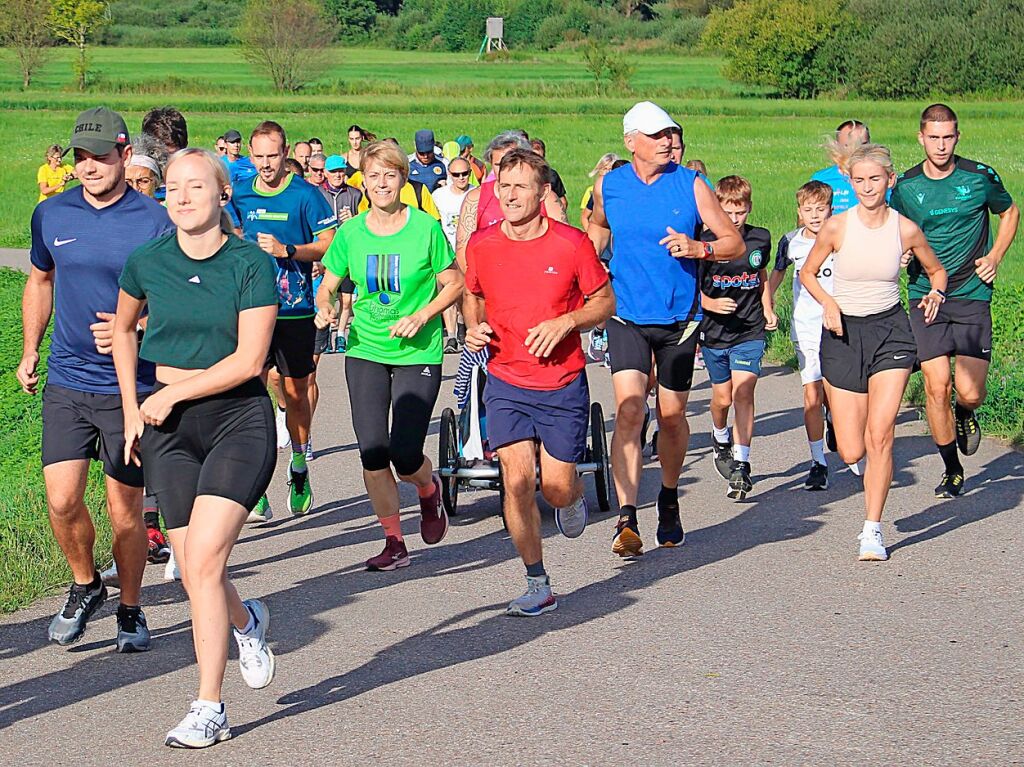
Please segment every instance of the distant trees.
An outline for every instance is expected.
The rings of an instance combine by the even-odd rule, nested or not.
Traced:
[[[0,44],[11,49],[17,61],[22,77],[23,88],[28,88],[34,75],[44,64],[50,51],[52,40],[47,24],[47,20],[50,4],[49,0],[5,0],[5,6],[0,17]]]
[[[249,0],[237,32],[243,57],[252,64],[265,71],[271,79],[276,90],[295,93],[324,72],[332,62],[333,55],[330,47],[334,40],[336,28],[333,21],[326,18],[323,6],[311,0]]]
[[[965,0],[944,4],[926,0],[754,0],[738,0],[728,9],[712,9],[702,37],[704,47],[720,51],[728,58],[726,74],[734,80],[768,87],[784,96],[810,98],[822,93],[853,94],[867,98],[925,98],[935,94],[948,94],[1020,92],[1024,87],[1024,0]]]
[[[79,90],[86,90],[88,70],[87,46],[109,21],[107,0],[50,0],[47,26],[56,37],[76,47],[78,54],[72,65],[76,77]]]

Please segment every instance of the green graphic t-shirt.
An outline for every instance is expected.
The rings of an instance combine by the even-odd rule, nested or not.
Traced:
[[[324,266],[332,273],[341,277],[349,276],[357,287],[346,353],[350,356],[392,365],[417,365],[440,364],[443,357],[443,336],[441,316],[433,317],[414,338],[390,338],[390,329],[399,319],[409,316],[429,304],[437,295],[437,274],[452,265],[454,254],[437,220],[422,211],[407,207],[408,222],[399,232],[388,236],[375,235],[367,226],[367,212],[351,219],[340,228],[323,259]]]
[[[953,173],[942,179],[931,179],[925,175],[922,162],[899,176],[891,196],[890,206],[919,225],[948,275],[947,296],[961,299],[991,301],[992,285],[982,281],[976,274],[975,260],[986,255],[993,245],[989,213],[1001,214],[1014,203],[998,175],[990,166],[957,156]],[[910,298],[923,298],[931,289],[927,275],[916,259],[910,263],[908,291]]]

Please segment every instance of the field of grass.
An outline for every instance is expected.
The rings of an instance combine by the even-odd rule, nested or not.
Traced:
[[[567,184],[574,221],[591,166],[606,151],[622,151],[621,116],[633,102],[653,97],[683,122],[689,158],[704,159],[713,178],[736,172],[751,179],[756,197],[752,222],[769,228],[775,239],[794,226],[794,190],[827,163],[820,146],[827,133],[844,118],[856,117],[870,123],[873,138],[891,147],[899,168],[920,161],[915,125],[922,104],[905,102],[789,101],[752,94],[722,78],[719,59],[653,55],[637,56],[632,92],[597,95],[581,62],[570,53],[525,55],[501,62],[475,62],[473,55],[344,50],[337,65],[301,96],[275,96],[266,82],[230,48],[154,50],[97,49],[93,58],[98,78],[92,90],[83,94],[70,90],[69,51],[60,51],[32,89],[23,92],[12,66],[0,71],[0,122],[8,139],[8,158],[0,167],[0,247],[27,247],[30,218],[36,197],[35,174],[47,145],[66,142],[77,111],[103,103],[122,111],[134,131],[149,107],[172,103],[188,116],[192,145],[208,145],[230,127],[245,133],[263,118],[278,119],[292,137],[321,136],[329,152],[344,149],[347,125],[357,123],[381,136],[395,136],[408,147],[417,128],[431,127],[444,140],[469,132],[481,151],[491,135],[509,127],[523,128],[547,141],[549,158]],[[1002,266],[995,304],[998,354],[990,380],[991,394],[982,416],[986,430],[1019,440],[1024,431],[1024,269],[1018,244]],[[1024,195],[1024,161],[1015,142],[1024,113],[1024,102],[953,102],[962,117],[962,154],[993,164],[1015,196]],[[46,522],[33,455],[20,466],[24,484],[17,510],[0,504],[0,568],[9,568],[13,550],[24,559],[27,543],[13,537],[25,518]],[[38,413],[11,389],[17,348],[4,346],[0,366],[5,406],[27,409],[23,424],[33,423]],[[0,433],[0,454],[31,443],[18,419],[5,418]],[[785,361],[793,355],[786,330],[790,292],[780,290],[783,326],[772,338],[772,355]],[[17,294],[2,294],[6,333],[15,332]],[[0,597],[0,608],[40,593],[26,590],[17,597]],[[36,579],[44,586],[61,580],[48,575]]]
[[[0,269],[0,425],[0,474],[3,478],[4,492],[0,494],[0,612],[10,611],[58,588],[63,588],[69,579],[69,572],[55,543],[49,525],[39,457],[41,436],[41,402],[39,396],[31,397],[22,393],[13,373],[21,356],[20,302],[25,279],[23,274],[7,269]],[[110,562],[111,540],[105,510],[101,468],[96,463],[90,473],[86,501],[97,527],[96,558],[104,566]],[[44,371],[48,341],[47,337],[40,352]]]

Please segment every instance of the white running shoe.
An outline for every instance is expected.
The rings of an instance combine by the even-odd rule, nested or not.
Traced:
[[[862,459],[855,463],[846,465],[852,474],[859,477],[863,476],[865,467],[865,461],[866,460]]]
[[[860,541],[860,545],[858,561],[886,561],[888,558],[888,553],[884,545],[881,530],[875,531],[864,531],[857,537]]]
[[[276,407],[276,422],[277,444],[278,449],[283,449],[289,447],[291,440],[287,427],[286,418],[286,411]]]
[[[555,509],[555,521],[558,529],[566,538],[575,538],[580,536],[584,531],[588,522],[589,514],[585,499],[582,495],[577,501],[568,507]]]
[[[180,570],[177,565],[172,546],[170,558],[165,566],[164,575],[164,581],[182,581]]]
[[[552,592],[548,576],[539,577],[527,576],[528,589],[523,595],[511,601],[506,610],[506,615],[525,617],[534,617],[558,608],[558,603]]]
[[[112,565],[101,573],[101,579],[104,585],[119,588],[119,578],[116,561]]]
[[[188,713],[178,726],[168,732],[165,739],[165,745],[173,747],[198,749],[208,747],[230,738],[231,734],[228,724],[224,706],[222,702],[219,709],[199,701],[193,701]]]
[[[236,629],[232,630],[239,649],[239,666],[244,680],[251,689],[260,689],[269,685],[273,680],[275,672],[275,658],[266,641],[270,623],[270,613],[265,603],[260,600],[247,600],[243,603],[252,615],[256,624],[250,634],[243,634]]]

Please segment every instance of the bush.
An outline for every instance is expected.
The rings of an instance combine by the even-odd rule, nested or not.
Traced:
[[[666,44],[674,47],[694,49],[700,45],[700,40],[706,25],[706,19],[698,17],[683,17],[666,21],[661,24],[661,30],[660,39]]]
[[[357,41],[366,39],[371,31],[376,21],[377,6],[372,0],[320,0],[328,18],[332,19],[337,29],[337,39],[349,42]]]
[[[539,29],[545,20],[560,13],[564,8],[564,4],[555,0],[538,0],[534,3],[529,0],[512,0],[506,9],[505,24],[505,37],[509,44],[515,47],[533,46]]]
[[[729,9],[712,11],[701,39],[704,47],[719,50],[729,58],[725,74],[733,79],[751,84],[771,87],[785,97],[810,98],[837,84],[829,81],[827,69],[823,66],[824,50],[833,43],[839,29],[849,23],[843,4],[830,0],[742,0]]]
[[[851,23],[836,40],[848,71],[847,78],[855,91],[869,98],[926,98],[934,94],[961,94],[1002,90],[1007,87],[1024,88],[1024,4],[1017,0],[966,0],[957,4],[935,5],[924,0],[907,0],[896,7],[880,0],[850,0]]]

